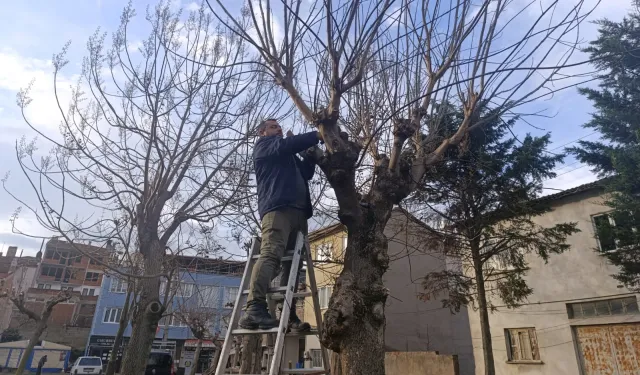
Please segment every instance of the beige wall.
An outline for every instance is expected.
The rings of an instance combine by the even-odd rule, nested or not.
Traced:
[[[630,293],[627,289],[619,287],[617,282],[610,275],[616,272],[616,268],[608,264],[606,260],[594,251],[597,245],[591,216],[608,211],[608,208],[602,205],[602,198],[594,194],[581,193],[554,202],[553,211],[536,218],[535,222],[546,227],[563,222],[577,222],[580,232],[568,238],[571,248],[563,254],[551,256],[547,265],[540,257],[528,256],[530,269],[526,277],[527,284],[533,289],[533,293],[528,299],[529,304],[514,310],[502,309],[489,315],[493,343],[496,374],[501,375],[514,374],[545,375],[580,374],[579,361],[573,335],[574,326],[640,321],[640,315],[626,315],[607,318],[569,319],[567,312],[567,303],[577,299],[613,298],[617,295]],[[540,354],[540,362],[535,364],[507,364],[507,349],[505,337],[505,328],[535,328]],[[478,313],[470,309],[469,314],[476,364],[476,375],[484,374],[484,365]],[[501,301],[496,300],[495,305],[502,305]]]
[[[457,357],[450,355],[439,355],[433,352],[387,352],[385,355],[385,375],[459,375]]]
[[[424,248],[424,241],[420,238],[425,229],[400,211],[395,209],[384,231],[389,241],[388,252],[390,259],[389,268],[383,277],[384,285],[390,290],[385,307],[386,324],[385,333],[385,345],[388,351],[437,351],[443,354],[458,355],[461,375],[474,374],[473,351],[467,312],[463,311],[454,315],[447,309],[442,308],[440,300],[422,301],[417,297],[422,290],[420,281],[428,272],[445,269],[447,263],[443,255],[435,253],[430,249]],[[314,268],[319,287],[333,284],[341,269],[340,265],[324,265],[317,263]],[[324,242],[332,242],[336,257],[340,259],[343,251],[345,232],[329,233],[325,238],[310,242],[314,260],[318,245]],[[305,320],[315,326],[311,297],[305,300]],[[320,347],[317,337],[308,337],[305,349],[316,349]]]

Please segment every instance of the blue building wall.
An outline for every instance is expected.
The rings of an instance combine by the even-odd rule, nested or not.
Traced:
[[[206,286],[219,287],[219,294],[206,307],[216,310],[216,316],[210,329],[212,334],[219,332],[223,338],[226,330],[221,317],[231,314],[231,307],[224,307],[225,300],[228,296],[229,288],[238,288],[241,281],[241,276],[232,276],[202,273],[192,273],[182,272],[181,277],[181,284],[194,284],[193,293],[189,298],[182,298],[178,292],[172,302],[174,311],[181,309],[181,306],[196,306],[201,296],[198,286]],[[90,336],[115,336],[118,329],[118,322],[112,323],[104,322],[106,310],[112,308],[122,308],[125,302],[126,294],[112,291],[112,283],[117,282],[115,276],[104,276],[90,332]],[[194,338],[188,327],[168,326],[167,339],[172,340],[182,340]],[[160,325],[156,335],[156,339],[163,339],[165,325]],[[125,332],[125,338],[131,335],[130,323]]]

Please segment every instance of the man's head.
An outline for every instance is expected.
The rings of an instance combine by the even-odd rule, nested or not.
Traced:
[[[271,136],[278,136],[283,137],[282,129],[276,119],[267,119],[259,124],[258,129],[258,135],[262,137]]]

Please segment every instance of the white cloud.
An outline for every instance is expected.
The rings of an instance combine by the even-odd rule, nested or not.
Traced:
[[[143,45],[142,41],[138,40],[139,41],[134,41],[129,43],[127,47],[128,52],[131,53],[138,52],[139,48],[141,48]]]
[[[0,90],[5,90],[14,95],[34,81],[29,94],[33,100],[26,110],[26,115],[30,122],[44,132],[55,134],[58,129],[58,125],[62,117],[56,101],[53,84],[53,67],[50,61],[22,56],[9,49],[1,49],[0,54]],[[58,74],[58,96],[65,111],[71,95],[70,87],[75,85],[75,78]],[[4,106],[10,103],[0,103]]]
[[[190,11],[197,11],[199,10],[201,6],[197,3],[196,2],[192,2],[187,5],[186,9]]]

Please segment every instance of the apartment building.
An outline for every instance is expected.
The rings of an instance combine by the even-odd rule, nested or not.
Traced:
[[[501,307],[489,314],[490,325],[496,374],[511,375],[521,374],[534,375],[549,375],[572,374],[591,375],[604,374],[613,375],[636,374],[640,368],[640,311],[638,307],[637,294],[621,285],[611,276],[618,271],[596,249],[600,248],[605,251],[626,251],[616,238],[598,238],[596,228],[604,222],[613,223],[607,212],[611,209],[604,204],[605,190],[598,181],[544,197],[553,206],[551,211],[533,219],[537,224],[547,227],[566,222],[576,222],[580,231],[568,238],[570,249],[561,254],[550,256],[548,263],[536,256],[527,256],[529,270],[525,278],[533,292],[522,306],[512,310]],[[483,350],[478,312],[468,310],[476,364],[476,375],[484,374]],[[499,300],[492,300],[495,306],[505,305]]]

